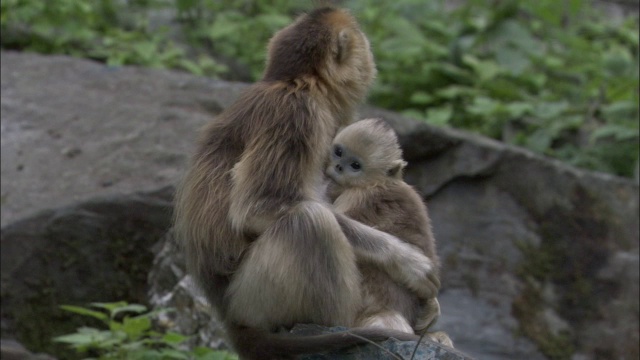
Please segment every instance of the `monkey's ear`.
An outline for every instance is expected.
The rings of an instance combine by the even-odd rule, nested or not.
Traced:
[[[336,59],[338,63],[343,63],[346,59],[350,57],[352,47],[351,43],[352,41],[352,37],[348,30],[344,29],[338,34],[337,41],[337,54]]]
[[[387,172],[390,177],[398,178],[398,179],[402,177],[402,172],[404,168],[405,168],[407,164],[405,161],[401,160],[396,160],[392,163],[392,167]]]

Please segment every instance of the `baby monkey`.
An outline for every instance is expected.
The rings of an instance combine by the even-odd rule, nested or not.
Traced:
[[[329,164],[325,172],[332,181],[328,184],[328,195],[334,206],[335,210],[353,219],[395,236],[419,249],[439,268],[439,261],[436,251],[436,246],[426,206],[417,192],[402,180],[403,169],[406,165],[394,130],[382,119],[365,119],[352,124],[341,130],[334,139]],[[436,321],[440,314],[440,307],[436,298],[422,299],[403,285],[393,281],[386,273],[374,265],[360,260],[357,265],[362,275],[363,304],[356,318],[355,326],[390,328],[406,332],[422,334]],[[435,332],[426,334],[430,339],[449,346],[454,346],[445,332]]]

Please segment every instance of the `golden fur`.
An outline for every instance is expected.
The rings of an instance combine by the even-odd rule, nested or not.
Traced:
[[[365,119],[352,124],[341,130],[333,141],[330,160],[326,170],[328,177],[333,180],[328,187],[328,192],[336,210],[355,220],[397,237],[419,248],[438,269],[439,261],[436,251],[436,244],[426,206],[416,191],[402,180],[402,173],[406,163],[402,158],[402,154],[395,132],[384,121],[377,119]],[[395,281],[377,266],[361,260],[358,264],[362,277],[363,304],[356,317],[355,326],[389,328],[402,331],[423,333],[435,322],[440,314],[440,308],[437,298],[422,299],[402,284]],[[446,345],[453,345],[449,339]],[[435,341],[441,338],[433,337]]]
[[[332,8],[321,8],[300,17],[294,23],[275,34],[268,46],[269,55],[263,79],[246,90],[235,103],[204,128],[191,164],[176,194],[175,229],[185,248],[189,270],[225,323],[231,342],[244,359],[268,359],[343,347],[363,341],[344,333],[312,337],[293,337],[273,333],[276,329],[302,323],[351,326],[361,299],[358,289],[360,279],[355,258],[364,258],[377,264],[423,297],[432,296],[437,291],[432,272],[434,267],[425,256],[393,236],[376,230],[334,212],[324,200],[323,165],[332,140],[338,129],[352,122],[356,105],[362,101],[376,73],[368,41],[349,12]],[[409,340],[416,336],[387,330],[360,329],[353,332],[375,341],[391,336]]]

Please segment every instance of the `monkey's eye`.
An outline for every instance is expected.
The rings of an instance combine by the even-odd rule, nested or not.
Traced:
[[[359,162],[352,162],[354,163],[350,163],[352,164],[350,165],[352,169],[357,171],[361,169],[361,166]]]
[[[338,146],[337,145],[334,149],[334,154],[338,157],[342,157],[343,153],[342,149]]]

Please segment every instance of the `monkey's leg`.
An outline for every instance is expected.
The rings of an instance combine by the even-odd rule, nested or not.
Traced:
[[[357,258],[376,264],[386,271],[392,279],[406,285],[423,299],[433,298],[437,295],[440,284],[433,262],[416,247],[406,243],[393,236],[353,220],[342,214],[334,213],[345,235],[352,245]]]
[[[428,328],[434,325],[441,314],[439,302],[436,297],[428,300],[422,307],[421,312],[414,327],[417,334],[423,334],[430,339],[436,342],[454,348],[453,343],[449,336],[444,331],[427,332]]]
[[[332,326],[340,325],[351,326],[358,306],[361,302],[360,277],[352,247],[342,232],[330,208],[324,204],[312,201],[304,201],[294,206],[278,219],[261,235],[252,244],[237,272],[233,275],[226,300],[228,307],[227,317],[238,324],[268,330],[278,326],[291,326],[296,323],[313,323]]]
[[[441,313],[439,303],[437,298],[432,298],[427,300],[421,308],[418,318],[414,327],[416,333],[421,334],[425,333],[428,329],[430,327],[435,324]]]

